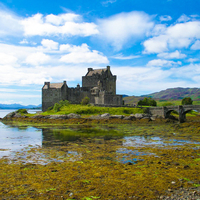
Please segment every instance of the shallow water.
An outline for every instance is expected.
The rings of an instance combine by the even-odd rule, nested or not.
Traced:
[[[92,148],[95,148],[106,143],[113,142],[117,145],[114,156],[116,161],[124,163],[135,163],[141,160],[141,156],[153,154],[139,150],[131,150],[130,147],[138,148],[145,147],[156,147],[160,148],[165,147],[178,146],[188,144],[200,144],[199,142],[187,139],[178,139],[173,135],[169,137],[164,137],[152,135],[150,136],[132,135],[129,133],[125,133],[124,128],[120,129],[116,126],[111,127],[107,126],[96,127],[90,126],[82,126],[76,125],[65,127],[60,127],[39,128],[28,126],[18,126],[11,124],[4,124],[0,122],[0,158],[8,158],[17,162],[19,160],[24,163],[33,163],[46,164],[50,162],[55,162],[74,161],[81,160],[82,154],[87,146],[92,144]],[[72,145],[71,149],[68,149],[60,152],[56,150],[61,147],[68,147]],[[134,133],[134,127],[131,126],[127,128],[132,130],[128,132]],[[149,132],[147,127],[145,127],[145,133]],[[73,146],[78,146],[78,152]],[[142,126],[138,128],[144,131]],[[152,134],[152,128],[150,132]],[[101,150],[105,152],[105,149]]]

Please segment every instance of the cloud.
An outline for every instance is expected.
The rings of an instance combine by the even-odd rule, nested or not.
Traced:
[[[15,64],[17,60],[18,59],[14,56],[9,54],[1,53],[0,51],[0,65]]]
[[[60,60],[61,62],[78,64],[79,63],[109,63],[108,59],[99,52],[95,50],[90,50],[88,45],[87,44],[83,44],[80,46],[65,44],[67,45],[62,45],[60,46],[60,50],[63,51],[68,52],[68,54],[62,56]]]
[[[23,24],[24,30],[24,35],[27,36],[37,36],[35,35],[42,36],[49,36],[51,35],[56,36],[60,35],[71,36],[83,36],[83,37],[92,35],[97,34],[99,33],[97,29],[97,26],[93,23],[89,23],[83,22],[80,20],[81,16],[73,14],[68,13],[60,15],[47,15],[45,16],[39,13],[29,17],[22,20],[21,21],[22,26]]]
[[[121,13],[102,20],[98,20],[100,35],[101,39],[109,43],[113,46],[118,50],[119,50],[128,42],[135,42],[135,41],[144,37],[150,29],[152,29],[154,25],[154,22],[152,21],[152,17],[147,14],[143,12],[139,12],[133,11],[134,12],[125,13]]]
[[[200,50],[200,40],[199,40],[195,41],[195,42],[191,47],[192,50]]]
[[[137,55],[133,56],[135,55],[125,56],[122,54],[118,54],[114,56],[112,56],[112,58],[120,60],[128,60],[138,58],[141,56]]]
[[[166,67],[170,67],[174,65],[181,65],[182,63],[180,61],[176,62],[167,60],[159,59],[155,59],[150,61],[147,63],[147,66],[153,66]]]
[[[37,65],[44,64],[50,62],[51,59],[50,56],[47,55],[41,52],[35,52],[37,53],[33,53],[29,55],[26,59],[25,63],[28,64],[33,65]]]
[[[151,38],[143,42],[144,48],[145,48],[144,53],[161,53],[170,49],[179,48],[188,48],[194,40],[199,39],[200,39],[200,21],[195,20],[197,21],[191,21],[183,23],[179,23],[172,25],[168,27],[164,30],[164,28],[160,35],[156,35]]]
[[[188,62],[192,62],[191,63],[198,61],[200,59],[194,58],[190,58],[186,61]]]
[[[112,4],[116,2],[118,0],[109,0],[102,2],[102,5],[107,7],[109,4]]]
[[[179,17],[177,21],[180,22],[186,22],[190,20],[191,18],[184,14],[182,15],[181,15],[180,19]]]
[[[47,39],[43,39],[41,42],[41,43],[43,46],[44,47],[49,50],[57,50],[58,48],[58,44],[59,46],[58,42],[56,42],[52,40]]]
[[[168,15],[162,15],[164,16],[160,16],[160,21],[171,21],[172,19],[172,17]]]
[[[181,52],[177,50],[175,52],[169,53],[161,53],[156,56],[167,59],[182,59],[188,56],[185,54],[181,54]]]
[[[23,32],[23,27],[20,22],[22,18],[19,17],[11,12],[7,10],[2,10],[0,7],[0,37],[15,36],[20,36]]]

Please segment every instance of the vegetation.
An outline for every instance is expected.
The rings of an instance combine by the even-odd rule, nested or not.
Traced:
[[[74,104],[70,104],[69,102],[65,104],[61,105],[62,103],[58,102],[60,103],[56,103],[51,110],[47,110],[47,111],[43,113],[43,115],[58,114],[68,114],[72,113],[84,115],[95,115],[107,113],[114,115],[127,115],[139,113],[143,113],[146,111],[140,108],[118,107],[103,107],[91,106],[90,104],[86,105]]]
[[[192,105],[193,101],[190,97],[185,97],[182,101],[182,105]]]
[[[146,96],[144,99],[139,101],[138,104],[138,105],[143,106],[157,106],[157,102],[153,99],[150,97],[147,98]]]
[[[27,110],[25,109],[19,109],[18,108],[17,113],[22,114],[28,114]]]
[[[166,102],[161,105],[163,106],[174,106],[174,104],[170,102]]]
[[[88,98],[87,96],[83,98],[81,102],[81,105],[88,105],[90,101],[89,96]]]

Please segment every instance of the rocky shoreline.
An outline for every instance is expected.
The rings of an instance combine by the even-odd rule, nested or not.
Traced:
[[[158,116],[153,116],[149,114],[143,113],[141,113],[131,114],[127,116],[123,115],[111,115],[108,113],[101,114],[97,115],[93,115],[85,117],[82,117],[81,115],[73,113],[71,113],[67,115],[44,115],[40,114],[40,113],[33,116],[29,116],[22,114],[21,114],[16,111],[8,114],[2,119],[0,120],[10,120],[25,119],[41,120],[39,121],[48,120],[58,120],[77,119],[96,120],[112,120],[117,119],[115,120],[130,121],[142,120],[149,121],[155,121],[158,119],[163,119],[167,121],[171,120],[169,119],[177,121],[177,119],[173,116],[167,119],[162,118]]]

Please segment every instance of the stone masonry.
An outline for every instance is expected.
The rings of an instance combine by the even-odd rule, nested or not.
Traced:
[[[81,103],[82,99],[87,96],[90,100],[90,103],[96,105],[103,105],[120,106],[123,104],[122,95],[116,95],[116,81],[117,77],[111,73],[110,66],[106,66],[108,67],[103,69],[98,69],[88,68],[88,71],[86,75],[82,77],[82,87],[78,84],[76,88],[68,87],[66,80],[61,83],[55,83],[45,82],[42,88],[42,110],[45,111],[50,107],[57,103],[61,100],[67,100],[73,104],[77,104]]]

